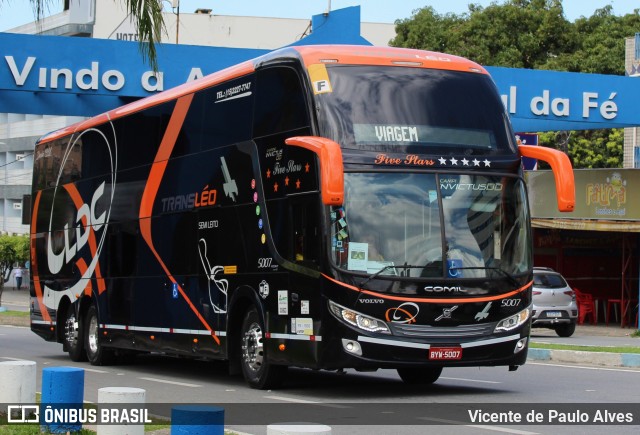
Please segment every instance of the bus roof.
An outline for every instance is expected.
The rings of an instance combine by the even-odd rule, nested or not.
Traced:
[[[316,46],[301,46],[292,48],[300,53],[305,66],[321,63],[330,64],[337,63],[341,64],[362,65],[393,66],[408,66],[435,69],[440,69],[489,74],[482,66],[465,58],[447,54],[435,52],[412,49],[388,47],[338,45],[318,45]]]
[[[482,66],[465,58],[442,53],[412,49],[399,48],[349,45],[316,45],[312,46],[299,46],[283,48],[208,75],[200,79],[180,85],[170,89],[111,110],[107,112],[44,135],[39,139],[38,143],[46,143],[60,138],[128,115],[178,98],[226,81],[249,74],[262,65],[272,64],[289,59],[298,59],[307,67],[314,64],[325,64],[397,66],[449,70],[488,74]]]

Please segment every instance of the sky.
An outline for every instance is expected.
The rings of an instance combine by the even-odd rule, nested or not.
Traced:
[[[471,3],[487,6],[493,2],[503,3],[503,0],[448,0],[444,1],[422,0],[258,0],[180,0],[180,13],[192,13],[198,8],[212,9],[213,14],[222,15],[255,16],[310,19],[314,15],[325,12],[329,7],[333,10],[356,5],[360,5],[362,21],[371,22],[393,23],[397,19],[409,18],[414,10],[427,6],[433,6],[438,14],[452,13],[459,14],[469,11],[467,5]],[[564,0],[563,5],[566,18],[571,22],[582,16],[589,17],[599,8],[611,3],[615,15],[625,15],[640,7],[640,0]],[[33,21],[34,15],[30,0],[0,0],[0,32]],[[62,1],[55,0],[51,2],[51,13],[62,12]],[[169,8],[170,0],[164,0],[165,9]],[[125,0],[111,0],[119,3]]]

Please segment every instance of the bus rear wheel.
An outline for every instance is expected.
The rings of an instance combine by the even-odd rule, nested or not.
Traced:
[[[95,305],[91,305],[87,311],[85,322],[85,345],[86,353],[90,363],[97,366],[104,365],[109,365],[115,363],[115,354],[114,350],[106,348],[102,346],[99,334],[99,329],[98,314]]]
[[[443,369],[443,367],[412,368],[398,368],[397,371],[401,379],[407,384],[424,385],[432,384],[437,381],[441,374]]]
[[[282,383],[288,367],[275,365],[268,362],[267,353],[264,344],[264,326],[255,307],[251,307],[246,313],[242,322],[241,337],[241,364],[243,375],[250,387],[258,389],[270,389],[278,387]]]
[[[68,353],[71,360],[75,362],[86,361],[87,358],[84,349],[84,326],[81,319],[76,314],[76,304],[69,304],[66,309],[63,326],[64,330],[64,348]]]

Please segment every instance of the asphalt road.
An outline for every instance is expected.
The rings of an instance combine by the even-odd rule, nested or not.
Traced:
[[[338,421],[338,425],[332,425],[333,433],[394,433],[421,434],[426,432],[447,434],[472,433],[586,433],[601,434],[604,430],[613,434],[637,433],[638,426],[604,426],[468,424],[468,412],[480,409],[525,410],[536,408],[548,413],[557,404],[568,404],[569,408],[592,410],[601,406],[616,408],[616,403],[636,403],[640,386],[640,369],[603,368],[584,365],[564,365],[541,363],[528,363],[515,372],[508,372],[506,368],[471,368],[445,369],[437,383],[429,387],[411,387],[401,382],[395,371],[383,370],[373,373],[348,372],[343,375],[332,373],[291,369],[284,388],[276,391],[259,391],[248,388],[240,377],[228,377],[225,364],[149,355],[138,357],[134,364],[95,368],[87,363],[72,363],[62,351],[62,345],[44,342],[27,328],[0,326],[0,361],[19,359],[36,361],[38,369],[37,388],[40,392],[41,368],[55,366],[74,366],[85,368],[85,400],[96,403],[98,388],[124,386],[146,389],[146,403],[205,403],[221,405],[230,413],[237,411],[261,421],[259,425],[243,426],[235,418],[226,425],[232,429],[255,434],[266,433],[266,425],[286,421],[300,421],[311,408],[318,424],[326,415],[340,416],[344,409],[354,408],[355,415]],[[402,408],[411,409],[417,405],[424,405],[424,410],[434,410],[417,425],[415,420],[398,421]],[[272,412],[273,422],[268,416],[260,416],[261,412]],[[440,425],[451,421],[465,423],[461,425]],[[237,409],[238,404],[251,404],[250,408]],[[637,405],[636,423],[640,417],[640,405]],[[393,422],[394,426],[379,426],[386,421]],[[307,418],[302,421],[315,421]]]

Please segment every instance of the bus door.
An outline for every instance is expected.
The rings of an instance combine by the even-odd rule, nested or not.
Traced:
[[[276,298],[266,297],[270,320],[269,331],[288,335],[287,346],[293,352],[279,352],[274,355],[283,358],[282,363],[291,362],[288,355],[295,355],[297,362],[306,362],[315,360],[310,347],[310,336],[318,334],[320,306],[321,291],[319,287],[320,233],[319,223],[321,215],[316,156],[312,151],[286,145],[284,140],[296,136],[307,136],[312,134],[308,100],[300,73],[293,66],[270,66],[257,71],[257,88],[254,118],[254,136],[260,159],[260,168],[268,227],[264,233],[270,235],[275,251],[268,255],[278,262],[277,271],[286,273],[286,277],[272,274],[268,278],[271,292]]]

